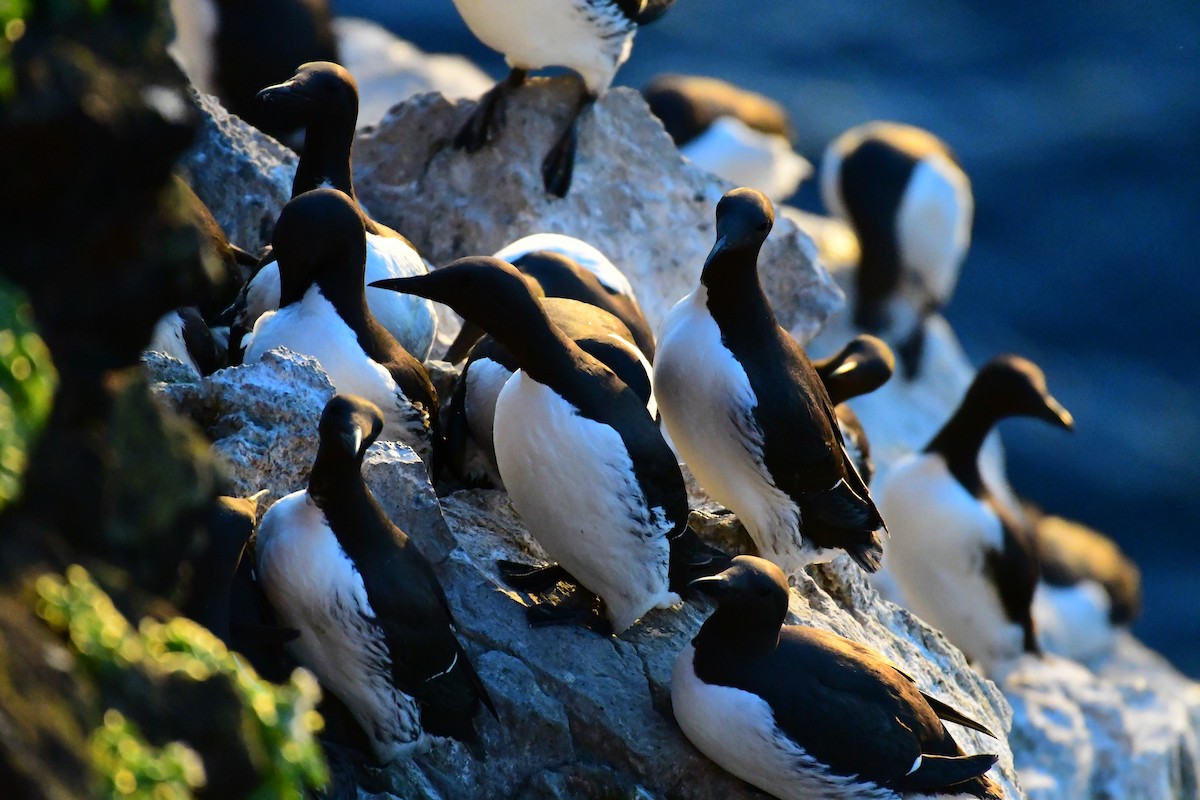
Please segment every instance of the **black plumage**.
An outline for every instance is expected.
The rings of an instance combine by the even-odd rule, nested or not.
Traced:
[[[704,684],[730,687],[751,693],[768,703],[779,735],[785,736],[837,775],[853,777],[867,789],[872,784],[902,793],[945,793],[999,799],[1000,788],[985,774],[998,758],[994,755],[965,756],[943,723],[943,719],[992,735],[984,726],[921,691],[911,678],[870,648],[831,633],[804,626],[784,625],[788,603],[787,581],[779,568],[764,560],[740,555],[725,573],[696,581],[697,588],[718,598],[718,606],[693,641],[693,670]],[[729,747],[747,746],[746,742],[734,742]]]
[[[874,466],[871,457],[869,440],[858,416],[845,401],[874,391],[889,380],[894,371],[895,357],[886,343],[874,336],[864,334],[854,338],[838,352],[827,358],[813,362],[813,366],[825,387],[834,406],[840,430],[849,453],[864,483],[869,485],[874,475]]]
[[[721,80],[707,77],[673,74],[665,74],[656,77],[642,92],[653,114],[658,117],[677,146],[681,147],[696,139],[721,117],[733,117],[755,130],[793,140],[794,132],[786,110],[778,103],[762,95],[745,90]]]

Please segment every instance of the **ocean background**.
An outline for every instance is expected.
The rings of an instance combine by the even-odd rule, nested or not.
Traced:
[[[663,19],[641,31],[616,83],[640,88],[658,73],[669,71],[716,76],[770,96],[788,107],[797,131],[797,150],[817,164],[827,142],[847,128],[875,118],[902,121],[929,129],[952,145],[972,180],[976,202],[973,244],[947,316],[976,366],[1002,352],[1018,352],[1043,366],[1051,391],[1076,416],[1077,432],[1067,436],[1033,420],[1002,423],[1011,483],[1047,511],[1083,521],[1113,536],[1144,570],[1145,610],[1134,631],[1186,672],[1200,678],[1200,276],[1200,4],[1184,0],[1148,3],[1073,0],[1034,4],[949,3],[924,0],[755,1],[681,0]],[[449,0],[336,0],[336,13],[373,18],[426,51],[464,53],[496,78],[506,73],[502,58],[473,39]],[[804,209],[821,211],[816,186],[809,181],[793,201]]]

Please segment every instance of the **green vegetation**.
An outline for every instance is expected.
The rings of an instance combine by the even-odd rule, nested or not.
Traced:
[[[298,669],[287,684],[277,685],[263,680],[206,629],[185,617],[162,623],[145,618],[135,630],[82,566],[69,566],[65,578],[49,573],[37,581],[38,614],[56,630],[65,632],[86,668],[103,675],[136,668],[151,674],[171,674],[202,682],[221,675],[233,680],[242,706],[241,736],[246,737],[251,752],[257,754],[261,783],[251,797],[257,800],[302,798],[304,787],[322,787],[329,777],[316,735],[323,723],[315,708],[320,692],[311,674]],[[203,767],[195,753],[183,743],[172,743],[158,750],[145,743],[135,726],[111,709],[105,715],[103,726],[91,735],[92,763],[108,796],[139,798],[188,798],[204,781]]]
[[[28,451],[49,413],[56,380],[49,353],[34,328],[30,307],[10,285],[0,282],[0,510],[13,500],[18,493]]]

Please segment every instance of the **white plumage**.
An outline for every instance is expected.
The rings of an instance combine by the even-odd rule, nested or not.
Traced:
[[[702,284],[672,308],[662,326],[654,369],[656,396],[671,442],[711,497],[737,513],[762,555],[789,574],[814,561],[832,558],[837,551],[812,547],[800,534],[800,510],[792,499],[775,486],[763,460],[763,434],[751,413],[758,402],[744,369],[722,342],[720,329],[706,306],[707,290]]]
[[[942,632],[971,658],[991,673],[995,667],[1016,658],[1023,652],[1023,631],[1020,625],[1007,618],[996,585],[989,579],[985,561],[987,552],[1004,550],[1004,534],[1000,518],[968,492],[950,472],[941,454],[917,453],[902,460],[877,482],[879,507],[892,533],[884,561],[912,610]]]
[[[603,598],[614,632],[620,633],[653,608],[667,608],[681,601],[668,587],[669,543],[666,536],[673,527],[661,508],[649,509],[620,434],[609,426],[586,418],[558,394],[519,370],[506,382],[497,402],[495,420],[495,446],[499,470],[516,509],[542,547],[586,588]]]
[[[509,244],[495,253],[494,257],[511,263],[532,252],[547,251],[567,257],[596,276],[597,280],[609,290],[636,300],[632,286],[627,277],[599,250],[587,242],[564,234],[541,232],[523,237]]]
[[[375,755],[386,763],[422,750],[427,742],[420,725],[420,711],[413,699],[397,689],[392,683],[390,658],[382,629],[378,626],[361,576],[342,548],[321,510],[305,490],[282,497],[265,514],[258,532],[256,550],[258,578],[282,625],[299,630],[300,636],[285,646],[291,656],[316,675],[321,685],[341,699],[370,738]]]
[[[428,274],[428,268],[418,253],[399,239],[366,233],[367,253],[364,282],[367,301],[372,314],[397,340],[408,352],[422,362],[429,357],[436,331],[436,312],[431,301],[415,296],[367,286],[377,280]],[[249,327],[264,314],[279,307],[281,292],[278,262],[273,262],[263,267],[254,277],[247,288],[244,324]]]
[[[756,130],[735,117],[723,116],[717,119],[702,134],[680,147],[680,152],[697,166],[735,185],[752,187],[761,191],[773,200],[783,200],[794,193],[802,181],[812,175],[812,164],[794,151],[790,142],[786,137]]]

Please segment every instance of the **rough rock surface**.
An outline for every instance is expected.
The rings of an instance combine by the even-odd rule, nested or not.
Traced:
[[[216,98],[193,90],[192,98],[199,107],[203,123],[191,148],[177,165],[185,180],[209,208],[231,241],[252,253],[268,244],[278,215],[291,196],[291,186],[298,159],[291,150],[224,109]]]
[[[498,557],[528,561],[544,557],[501,491],[462,491],[438,501],[419,459],[403,445],[384,442],[368,450],[364,473],[386,512],[407,532],[434,564],[451,601],[460,631],[497,705],[500,721],[485,718],[481,726],[488,758],[485,764],[470,758],[462,747],[449,741],[382,778],[390,795],[398,797],[466,797],[563,798],[601,795],[712,799],[754,796],[743,784],[715,767],[688,744],[671,715],[669,680],[675,658],[712,609],[706,601],[651,613],[621,638],[606,638],[578,628],[530,629],[521,609],[531,598],[503,586],[494,565]],[[272,499],[303,487],[315,448],[314,428],[322,406],[333,389],[314,360],[279,350],[257,364],[227,369],[198,382],[186,373],[157,355],[147,359],[158,394],[188,412],[212,434],[240,492],[267,488]],[[872,644],[914,676],[923,689],[956,706],[1002,735],[1009,727],[1009,709],[995,686],[968,668],[960,652],[906,611],[880,600],[857,567],[843,559],[798,578],[791,605],[792,619]],[[954,735],[968,752],[1000,752],[1002,764],[992,773],[1017,797],[1011,754],[1004,743],[958,728]],[[728,516],[722,522],[729,536],[744,535]]]
[[[1010,741],[1025,792],[1031,798],[1112,797],[1168,798],[1200,796],[1197,773],[1200,768],[1198,703],[1200,688],[1122,629],[1108,650],[1080,665],[1059,657],[1025,658],[997,680],[1014,711]],[[974,370],[945,319],[931,318],[921,377],[910,383],[895,378],[878,391],[850,402],[866,429],[877,466],[876,481],[901,457],[924,446],[953,411],[970,384]],[[1016,503],[1005,474],[1002,448],[997,434],[992,433],[982,454],[981,467],[992,489]],[[831,353],[853,335],[845,313],[835,315],[809,348],[816,357]],[[886,546],[883,572],[873,578],[888,599],[904,601],[886,575]],[[852,272],[847,266],[833,272],[849,297],[853,295]]]
[[[516,238],[539,231],[565,233],[588,241],[605,253],[630,279],[652,326],[656,328],[669,308],[696,286],[704,261],[714,242],[714,208],[728,186],[684,160],[636,91],[620,88],[609,92],[582,121],[572,189],[565,199],[546,195],[539,167],[565,120],[581,86],[573,78],[534,81],[509,97],[506,127],[493,143],[472,155],[454,148],[451,141],[475,105],[470,101],[451,102],[435,93],[414,97],[392,110],[374,130],[361,133],[355,148],[355,175],[361,198],[381,220],[407,235],[434,265],[460,257],[494,252]],[[839,293],[823,271],[813,268],[811,242],[780,216],[760,259],[765,290],[785,326],[808,338],[840,303]]]
[[[430,557],[451,599],[464,640],[498,706],[501,721],[482,721],[489,759],[481,765],[453,742],[374,778],[370,796],[559,798],[593,796],[688,798],[755,796],[754,792],[710,764],[684,740],[670,714],[668,676],[676,654],[710,610],[701,602],[652,613],[620,639],[604,639],[580,629],[528,629],[519,607],[530,600],[501,586],[493,566],[497,557],[536,559],[540,554],[501,492],[459,492],[437,501],[416,458],[399,446],[379,444],[367,455],[367,478],[386,509]],[[583,126],[575,186],[564,201],[543,194],[537,166],[565,112],[569,82],[539,83],[516,94],[501,139],[473,157],[454,151],[448,142],[470,108],[432,96],[415,97],[391,112],[378,129],[358,140],[358,183],[374,213],[412,238],[437,263],[468,253],[487,252],[533,230],[553,230],[584,237],[610,254],[632,279],[653,322],[693,285],[713,237],[712,208],[724,187],[681,161],[636,94],[611,92]],[[1017,665],[1002,684],[1009,697],[969,668],[947,640],[899,607],[881,600],[856,567],[841,559],[799,577],[791,606],[796,619],[869,643],[914,674],[921,686],[1008,737],[999,743],[966,730],[953,731],[968,752],[999,752],[1002,760],[993,772],[1010,797],[1196,797],[1200,690],[1124,633],[1109,655],[1084,667],[1052,658]],[[332,388],[310,359],[283,354],[195,382],[182,371],[156,385],[160,395],[186,410],[212,434],[240,489],[268,488],[273,498],[303,486],[315,443],[315,421]],[[927,363],[933,380],[906,394],[897,386],[856,403],[882,468],[931,435],[964,391],[972,373],[948,328],[935,330]],[[764,283],[785,324],[801,335],[815,331],[836,306],[838,291],[808,257],[813,246],[780,221],[763,258]],[[707,536],[735,550],[745,546],[745,535],[733,517],[708,504],[695,517]],[[223,132],[198,150],[214,163],[253,163],[272,147],[260,136],[242,152],[205,152],[232,140]],[[215,192],[234,213],[266,176],[248,176],[244,186],[229,172]],[[846,331],[836,319],[812,348],[821,355],[844,343]],[[156,376],[168,377],[161,361],[151,357]],[[988,470],[1002,469],[997,446]],[[237,121],[213,116],[218,130]],[[439,381],[453,375],[442,365]]]

